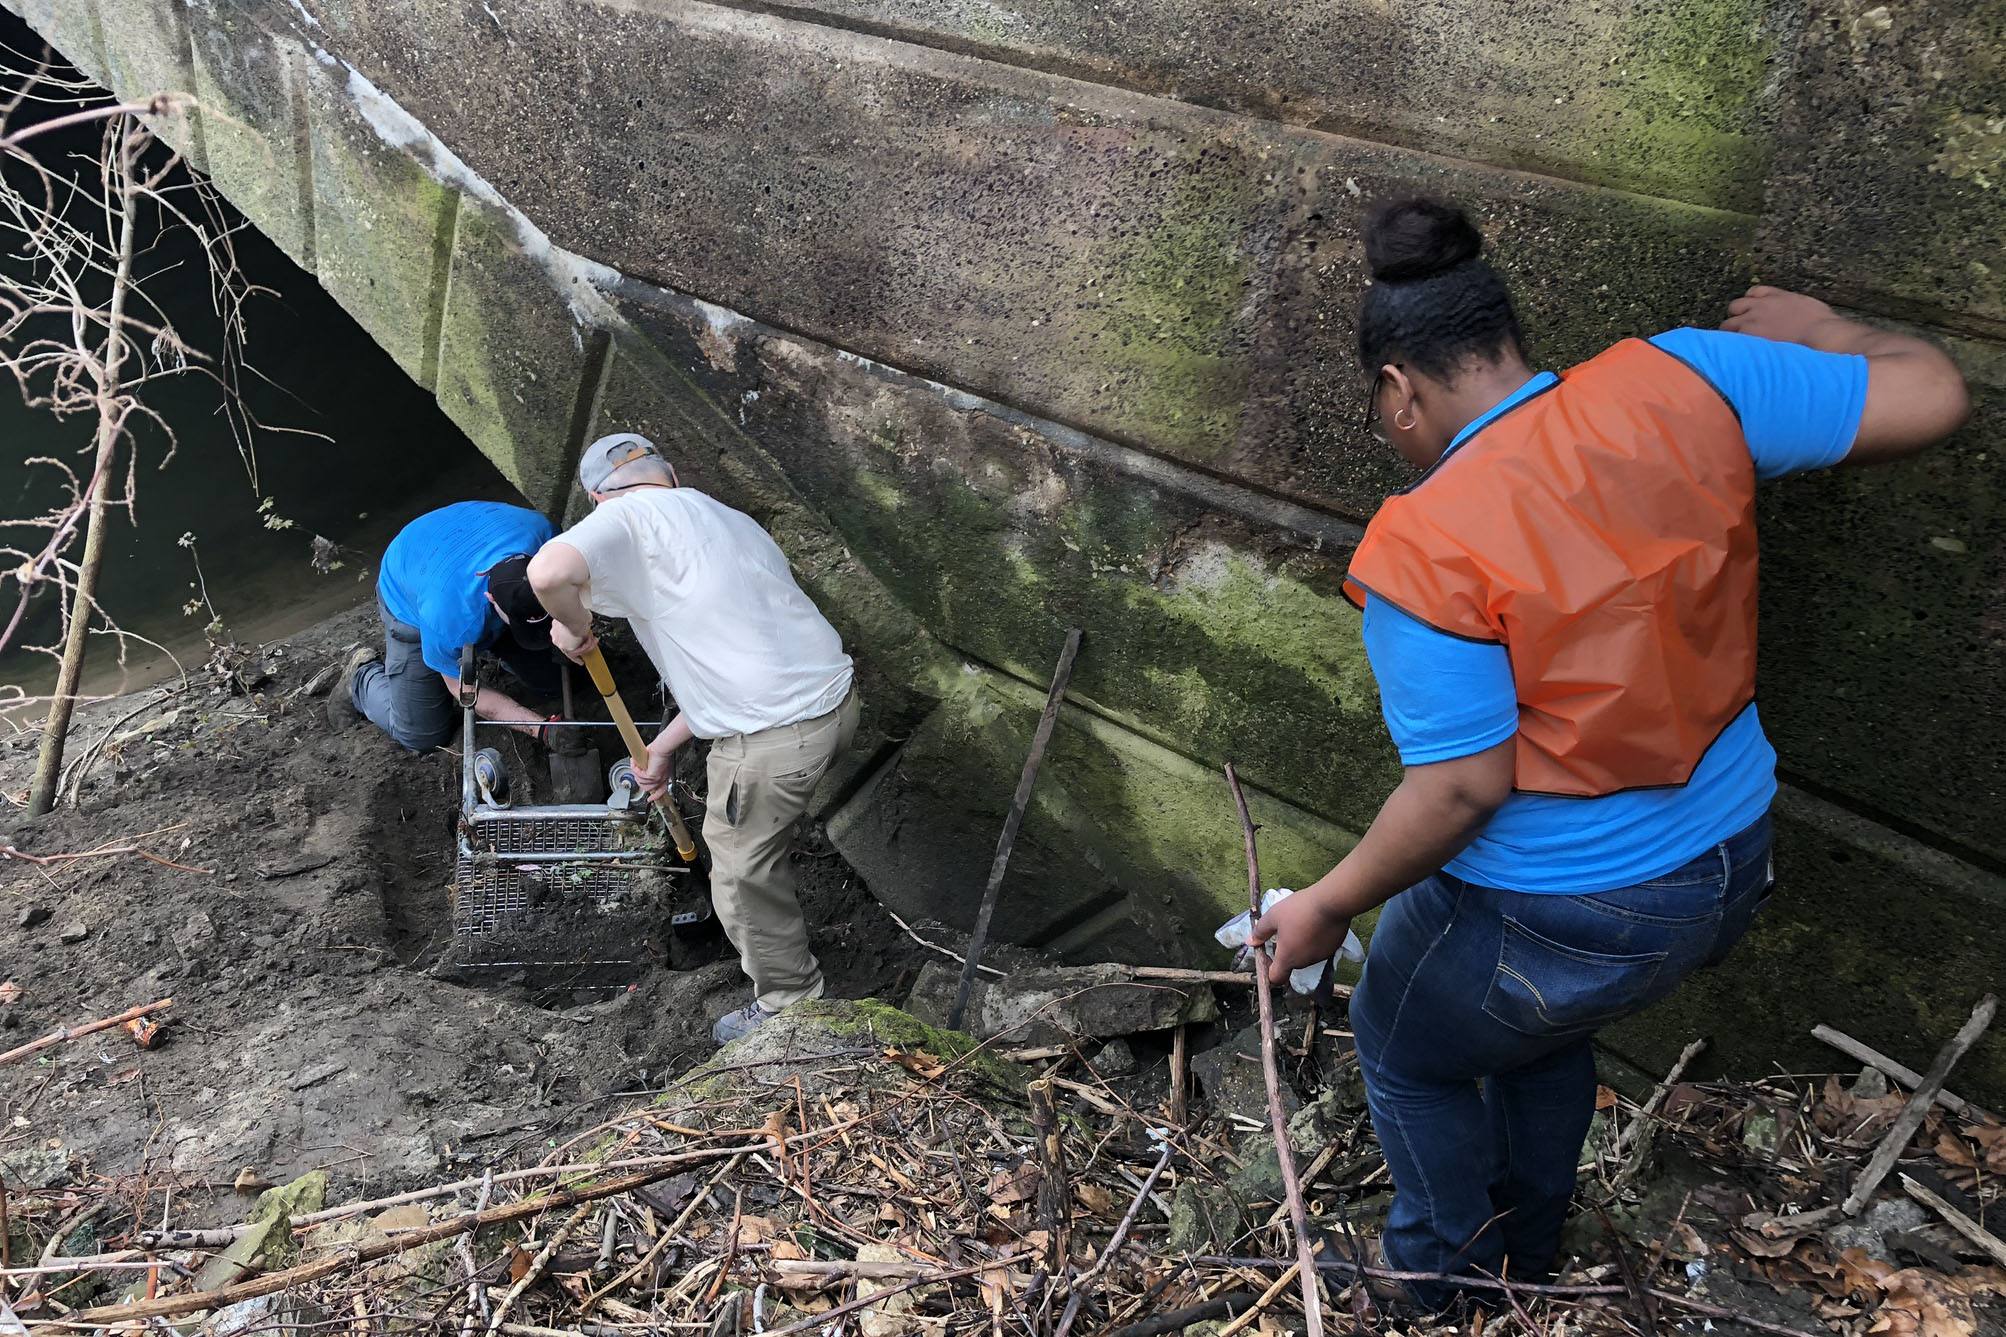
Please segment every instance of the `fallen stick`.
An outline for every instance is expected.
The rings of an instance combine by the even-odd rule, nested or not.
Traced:
[[[820,1329],[829,1321],[920,1287],[971,1276],[977,1273],[995,1270],[998,1265],[994,1260],[977,1264],[939,1271],[858,1297],[783,1328],[768,1330],[763,1337],[789,1337]]]
[[[775,1260],[770,1265],[770,1273],[785,1284],[786,1279],[818,1281],[825,1286],[842,1284],[854,1279],[883,1280],[904,1280],[922,1277],[933,1270],[933,1265],[919,1262],[832,1260]]]
[[[1980,1000],[1969,1019],[1939,1055],[1879,1145],[1840,1208],[1846,1216],[1856,1215],[1867,1203],[1920,1126],[1953,1067],[1991,1023],[1997,1009],[1997,998],[1989,993]]]
[[[1165,1141],[1156,1163],[1138,1190],[1128,1210],[1099,1258],[1089,1270],[1070,1283],[1068,1302],[1053,1337],[1067,1337],[1091,1283],[1099,1278],[1113,1262],[1133,1227],[1142,1205],[1150,1196],[1157,1181],[1169,1164],[1174,1149]]]
[[[895,912],[886,907],[886,915],[917,944],[942,955],[964,966],[968,963],[965,957],[945,946],[923,937]],[[991,966],[978,964],[977,969],[982,973],[1001,978],[1006,976],[1006,972]]]
[[[1170,1065],[1171,1086],[1168,1111],[1169,1121],[1181,1130],[1189,1122],[1189,1098],[1190,1078],[1187,1024],[1179,1024],[1175,1030]]]
[[[1637,1116],[1617,1141],[1619,1149],[1628,1141],[1628,1153],[1611,1186],[1612,1191],[1618,1191],[1641,1170],[1648,1152],[1652,1130],[1659,1111],[1689,1064],[1706,1046],[1707,1040],[1703,1037],[1692,1041],[1685,1046],[1664,1079],[1658,1083]]]
[[[1288,1264],[1286,1270],[1246,1309],[1219,1330],[1218,1337],[1231,1337],[1252,1324],[1258,1317],[1290,1283],[1303,1273],[1303,1265],[1299,1259]],[[1257,960],[1256,968],[1263,964]]]
[[[1028,1083],[1026,1093],[1029,1116],[1034,1132],[1032,1144],[1036,1162],[1041,1173],[1035,1203],[1040,1227],[1048,1233],[1048,1256],[1060,1271],[1065,1268],[1070,1257],[1069,1237],[1071,1189],[1067,1173],[1061,1126],[1053,1096],[1054,1082],[1050,1077]]]
[[[1114,963],[1121,969],[1125,970],[1137,979],[1177,982],[1223,984],[1248,987],[1253,983],[1245,972],[1204,970],[1163,967],[1129,966]],[[1348,998],[1352,993],[1352,986],[1333,983],[1331,987],[1334,996]]]
[[[1827,1025],[1820,1024],[1812,1029],[1813,1037],[1849,1056],[1870,1066],[1912,1091],[1923,1083],[1922,1075],[1856,1039]],[[1949,1091],[1939,1090],[1934,1098],[1936,1103],[1962,1116],[1993,1124],[2001,1122],[1997,1116]]]
[[[1901,1174],[1900,1180],[1905,1191],[1915,1200],[1934,1211],[1956,1230],[2002,1265],[2006,1265],[2006,1243],[1939,1195],[1906,1174]]]
[[[539,1280],[553,1257],[591,1210],[591,1201],[580,1204],[574,1212],[540,1249],[522,1275],[503,1296],[486,1325],[490,1333],[496,1332],[519,1297]]]
[[[572,1163],[533,1167],[492,1175],[491,1182],[497,1184],[572,1174],[592,1174],[624,1169],[642,1169],[665,1165],[679,1166],[702,1163],[737,1154],[736,1147],[720,1147],[662,1157],[631,1158],[598,1163]],[[470,1189],[478,1189],[491,1180],[489,1176],[446,1183],[374,1200],[342,1205],[289,1218],[291,1228],[300,1229],[396,1206],[443,1197]],[[240,1226],[198,1231],[135,1231],[134,1242],[143,1249],[204,1248],[225,1247],[248,1231],[248,1226]]]
[[[205,1312],[269,1294],[430,1243],[484,1227],[530,1217],[557,1208],[598,1200],[654,1183],[675,1173],[680,1166],[667,1164],[587,1188],[569,1190],[456,1217],[363,1246],[344,1249],[319,1261],[267,1274],[218,1289],[80,1311],[67,1317],[74,1323],[100,1325]]]
[[[1269,958],[1265,952],[1254,951],[1252,965],[1258,999],[1262,1065],[1280,1175],[1294,1233],[1308,1337],[1323,1337],[1319,1279],[1307,1231],[1306,1213],[1287,1128],[1287,1113],[1281,1096],[1272,991],[1267,972]],[[1248,870],[1249,899],[1252,916],[1257,922],[1261,914],[1261,892],[1255,829],[1234,767],[1229,761],[1224,768],[1242,829]],[[1221,1335],[1246,1326],[1266,1301],[1262,1301],[1228,1325]]]
[[[153,1003],[132,1008],[116,1016],[69,1028],[61,1028],[33,1041],[0,1054],[0,1065],[43,1051],[70,1040],[117,1027],[151,1013],[166,1011],[174,1005],[171,997]]]
[[[138,856],[165,867],[201,875],[213,875],[215,870],[181,864],[152,853],[135,845],[113,846],[73,853],[61,853],[43,856],[31,855],[10,844],[0,846],[0,858],[16,859],[39,866],[76,861],[96,857]]]
[[[1069,629],[1049,690],[1047,702],[1038,724],[998,843],[972,932],[956,996],[947,1018],[948,1030],[960,1029],[1012,851],[1060,711],[1072,667],[1082,639],[1081,628]]]

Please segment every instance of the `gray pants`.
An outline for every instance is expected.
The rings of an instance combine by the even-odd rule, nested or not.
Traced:
[[[441,676],[422,661],[420,630],[391,616],[379,598],[379,615],[385,630],[385,649],[382,662],[363,665],[353,677],[351,697],[356,709],[401,746],[421,753],[447,744],[454,736],[460,724],[460,707],[448,691]],[[548,649],[532,651],[520,647],[505,633],[490,649],[531,690],[546,697],[555,695],[559,687],[556,666]]]

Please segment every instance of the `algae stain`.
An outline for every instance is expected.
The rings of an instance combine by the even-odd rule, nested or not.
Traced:
[[[1235,439],[1249,373],[1240,342],[1240,316],[1254,273],[1244,233],[1261,207],[1260,176],[1231,149],[1217,149],[1195,155],[1165,154],[1133,167],[1134,176],[1113,189],[1116,197],[1136,202],[1135,223],[1115,230],[1095,247],[1086,282],[1105,318],[1096,328],[1090,320],[1071,333],[1069,350],[1104,378],[1098,401],[1111,406],[1125,428],[1190,458],[1213,459]]]
[[[1778,53],[1781,20],[1771,14],[1772,0],[1670,0],[1641,4],[1612,34],[1614,52],[1599,81],[1582,80],[1578,100],[1563,108],[1549,142],[1566,147],[1577,161],[1608,165],[1589,177],[1688,202],[1747,212],[1759,209],[1769,153],[1765,119],[1772,64]]]

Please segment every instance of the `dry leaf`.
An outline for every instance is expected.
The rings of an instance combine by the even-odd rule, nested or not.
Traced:
[[[862,1310],[859,1327],[863,1337],[896,1337],[915,1330],[917,1326],[911,1311],[918,1302],[919,1290],[904,1290]],[[857,1262],[891,1262],[908,1263],[912,1260],[895,1247],[879,1244],[868,1244],[858,1247]],[[881,1281],[860,1277],[856,1280],[856,1297],[860,1299],[903,1284],[896,1281]]]
[[[520,1282],[527,1274],[534,1257],[534,1253],[518,1244],[513,1246],[508,1270],[512,1282]]]
[[[736,1236],[736,1247],[743,1248],[752,1245],[764,1243],[773,1239],[776,1233],[776,1225],[770,1217],[762,1216],[744,1216],[739,1219]]]
[[[921,1050],[903,1051],[896,1048],[886,1048],[883,1056],[925,1080],[935,1080],[946,1072],[946,1066],[938,1057]]]
[[[241,1193],[259,1191],[272,1187],[271,1181],[263,1179],[253,1167],[247,1166],[241,1169],[233,1182],[234,1190]]]
[[[1799,1241],[1796,1237],[1769,1239],[1754,1231],[1736,1229],[1729,1232],[1734,1244],[1744,1253],[1754,1257],[1775,1259],[1789,1256],[1796,1248]]]
[[[1597,1085],[1594,1109],[1598,1111],[1604,1111],[1613,1109],[1617,1106],[1619,1097],[1610,1087]]]
[[[136,1065],[122,1070],[110,1077],[107,1081],[106,1086],[119,1086],[136,1079],[143,1069]]]
[[[1042,1172],[1037,1165],[1027,1162],[1010,1171],[999,1170],[991,1178],[987,1186],[987,1192],[992,1201],[999,1204],[1011,1204],[1034,1200],[1042,1181]]]
[[[1976,1321],[1968,1296],[1955,1292],[1940,1274],[1912,1267],[1889,1275],[1881,1281],[1885,1294],[1879,1310],[1879,1318],[1868,1331],[1900,1337],[1969,1337],[1976,1332]]]
[[[769,1257],[775,1260],[806,1260],[809,1254],[791,1239],[781,1238],[773,1241]]]
[[[11,1005],[18,1002],[24,996],[24,990],[14,981],[9,980],[0,983],[0,1005]]]
[[[1111,1215],[1116,1205],[1114,1196],[1110,1191],[1098,1185],[1090,1183],[1081,1183],[1076,1188],[1076,1195],[1082,1205],[1095,1214],[1104,1215]]]

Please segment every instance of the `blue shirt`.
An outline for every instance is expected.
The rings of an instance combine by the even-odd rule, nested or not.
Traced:
[[[486,572],[499,561],[516,554],[534,554],[555,533],[547,518],[534,511],[501,503],[472,501],[449,505],[414,519],[394,538],[382,556],[377,593],[391,616],[419,630],[423,663],[440,674],[458,678],[461,648],[469,644],[483,650],[499,637],[504,624],[487,599]]]
[[[1514,793],[1445,871],[1472,882],[1521,892],[1575,894],[1624,887],[1669,873],[1761,817],[1775,793],[1775,755],[1752,704],[1712,745],[1685,786],[1581,799]],[[1758,478],[1769,479],[1838,463],[1851,447],[1864,409],[1867,378],[1866,360],[1727,332],[1679,329],[1650,340],[1709,380],[1738,412]],[[1479,753],[1512,737],[1517,729],[1517,698],[1506,647],[1468,641],[1434,630],[1379,599],[1368,598],[1362,626],[1367,653],[1380,687],[1382,713],[1405,765],[1421,765]],[[1504,411],[1555,382],[1552,373],[1542,373],[1466,427],[1448,447],[1452,451]]]

